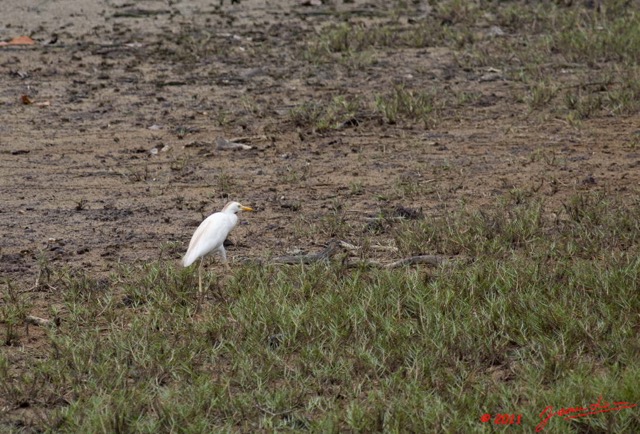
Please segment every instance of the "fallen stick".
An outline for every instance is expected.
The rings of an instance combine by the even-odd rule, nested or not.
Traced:
[[[365,267],[383,269],[394,269],[406,266],[422,264],[433,267],[435,267],[448,262],[453,259],[445,256],[427,255],[419,256],[410,257],[389,263],[384,263],[377,261],[352,258],[344,264],[349,268]]]
[[[454,257],[439,255],[418,255],[405,258],[389,263],[381,263],[376,261],[366,260],[357,260],[349,261],[345,263],[348,267],[367,266],[390,269],[399,268],[405,266],[423,264],[434,267],[447,263],[455,259]],[[272,263],[277,264],[289,265],[300,264],[309,264],[320,261],[327,260],[344,249],[349,250],[357,249],[358,247],[339,240],[332,240],[323,251],[315,254],[286,256],[276,257],[272,259]]]
[[[283,264],[287,265],[298,264],[308,264],[321,261],[326,260],[338,253],[340,250],[340,241],[332,240],[323,251],[315,254],[282,256],[273,258],[272,262],[276,264]]]
[[[250,150],[254,148],[252,146],[227,140],[221,137],[216,139],[216,149],[221,150]]]
[[[361,249],[361,247],[339,240],[333,239],[327,245],[324,250],[314,254],[300,255],[292,255],[275,257],[270,260],[256,259],[242,261],[245,263],[250,264],[264,265],[269,263],[279,265],[286,265],[309,264],[322,261],[326,261],[340,252],[352,251]],[[418,255],[408,257],[389,263],[384,263],[376,261],[351,258],[343,258],[343,264],[349,268],[353,268],[361,266],[379,268],[393,269],[405,266],[424,264],[428,266],[435,267],[458,260],[467,261],[471,258],[441,255]],[[390,246],[374,246],[387,249],[397,249]]]
[[[403,266],[420,264],[424,264],[429,265],[435,267],[447,262],[451,260],[451,258],[445,256],[435,255],[421,255],[409,257],[384,265],[384,268],[398,268]]]
[[[393,246],[389,246],[377,244],[378,245],[372,245],[367,248],[373,250],[390,251],[398,251],[398,248]],[[362,249],[362,246],[357,246],[343,241],[339,241],[340,246],[348,250],[356,251]]]
[[[25,319],[26,322],[33,325],[40,326],[48,326],[54,323],[50,320],[30,315],[28,315]]]

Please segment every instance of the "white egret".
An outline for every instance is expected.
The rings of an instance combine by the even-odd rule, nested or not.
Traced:
[[[206,218],[199,226],[194,233],[190,241],[187,251],[182,260],[183,267],[187,267],[194,263],[199,257],[201,260],[198,270],[199,284],[199,292],[202,296],[202,291],[201,270],[204,256],[214,251],[218,251],[222,256],[224,264],[229,268],[225,249],[223,244],[228,235],[238,222],[238,217],[236,214],[241,211],[253,211],[252,208],[244,206],[237,202],[228,202],[221,211],[213,214]]]

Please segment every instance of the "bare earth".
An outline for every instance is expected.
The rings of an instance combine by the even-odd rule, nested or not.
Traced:
[[[239,4],[198,1],[63,1],[51,2],[8,2],[0,18],[0,40],[27,34],[38,42],[37,46],[0,48],[0,226],[2,230],[0,273],[24,288],[34,284],[42,260],[103,275],[119,263],[181,257],[197,223],[232,199],[254,207],[259,212],[244,217],[232,236],[231,260],[318,251],[333,236],[355,244],[366,234],[367,219],[401,205],[436,217],[463,205],[472,208],[490,206],[512,190],[544,198],[551,213],[577,191],[596,190],[637,194],[640,154],[631,144],[638,142],[638,117],[597,117],[576,127],[555,116],[530,115],[527,105],[512,96],[524,87],[489,68],[461,69],[448,48],[380,50],[374,63],[350,69],[329,62],[314,64],[303,57],[306,45],[326,25],[339,22],[337,12],[369,25],[391,19],[385,1],[312,6],[297,2],[243,1]],[[337,96],[356,97],[368,103],[400,82],[413,89],[447,89],[473,92],[477,99],[461,111],[443,107],[436,123],[427,129],[418,122],[387,123],[365,111],[340,128],[320,133],[292,121],[291,110],[308,102],[327,103]],[[218,150],[217,138],[242,139],[252,150]],[[392,233],[372,234],[381,245],[394,245]],[[330,219],[338,215],[345,231],[336,234]],[[50,106],[23,105],[21,95]],[[399,259],[397,252],[381,252],[383,261]],[[410,14],[394,18],[406,22]]]
[[[334,237],[359,246],[365,237],[382,246],[395,246],[393,230],[370,230],[371,217],[403,210],[436,217],[464,207],[475,209],[494,206],[505,196],[521,194],[544,199],[546,213],[556,213],[570,196],[593,189],[626,197],[637,196],[640,177],[640,116],[599,116],[574,125],[550,113],[532,113],[521,97],[526,87],[494,67],[460,68],[453,50],[445,47],[378,49],[374,61],[353,68],[334,62],[311,62],[304,54],[324,27],[349,19],[370,26],[391,21],[410,24],[410,18],[428,12],[418,9],[395,15],[385,0],[313,5],[303,1],[246,1],[238,3],[198,0],[73,0],[41,1],[3,2],[0,18],[0,41],[27,34],[38,43],[31,47],[0,47],[0,285],[12,284],[29,292],[44,266],[84,270],[92,276],[103,277],[119,265],[166,259],[177,263],[200,221],[232,199],[255,208],[257,213],[242,215],[227,251],[232,261],[320,251]],[[432,126],[405,120],[392,125],[373,112],[375,98],[399,84],[411,89],[438,90],[440,94],[472,94],[473,101],[459,108],[444,104]],[[366,108],[337,128],[320,132],[295,121],[291,113],[305,104],[327,105],[337,97],[361,100]],[[22,357],[37,357],[46,347],[43,328],[31,327],[21,342]],[[33,314],[45,316],[61,297],[53,291],[33,291]],[[380,249],[370,251],[377,261],[392,262],[407,253]],[[247,150],[219,149],[220,139],[233,140],[252,146]],[[426,245],[422,253],[439,254]],[[35,104],[22,104],[26,94]],[[482,36],[489,27],[474,29]]]

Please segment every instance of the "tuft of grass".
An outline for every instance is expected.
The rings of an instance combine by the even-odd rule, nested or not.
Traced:
[[[386,46],[390,45],[395,37],[393,30],[390,26],[374,26],[368,27],[358,24],[344,23],[336,26],[331,26],[323,30],[317,42],[312,45],[311,55],[318,55],[336,53],[346,53],[354,51],[362,51],[370,47],[377,46]]]
[[[359,98],[355,97],[351,98],[340,96],[335,96],[328,103],[310,102],[305,103],[293,109],[289,113],[289,117],[292,123],[298,127],[308,128],[316,132],[320,133],[341,128],[353,121],[358,113],[363,110],[363,105]]]
[[[409,174],[403,175],[397,178],[394,183],[394,189],[398,194],[398,196],[404,199],[416,199],[432,192],[432,190],[419,175],[414,173],[415,174]]]
[[[427,128],[434,122],[436,106],[435,94],[422,91],[416,91],[407,89],[403,86],[395,86],[393,91],[389,94],[376,96],[375,101],[376,109],[382,116],[385,121],[391,124],[395,124],[404,119],[411,121],[420,121]]]
[[[227,195],[232,191],[235,186],[235,180],[233,176],[221,170],[215,177],[215,184],[219,192],[223,195]]]
[[[558,84],[545,80],[533,84],[531,87],[526,99],[531,110],[539,109],[548,105],[554,98],[558,90]]]
[[[10,281],[6,281],[3,286],[3,290],[1,295],[0,312],[0,324],[3,324],[4,328],[0,333],[0,346],[8,346],[19,345],[20,341],[20,335],[19,330],[23,325],[31,307],[31,304],[26,296],[20,292],[14,283]]]
[[[364,190],[363,183],[360,181],[353,181],[349,183],[349,190],[350,194],[354,196],[356,195],[360,195],[364,194]]]

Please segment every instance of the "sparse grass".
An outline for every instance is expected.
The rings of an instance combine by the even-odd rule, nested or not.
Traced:
[[[363,105],[359,98],[355,97],[348,97],[338,96],[332,98],[329,102],[325,103],[317,102],[308,102],[291,110],[289,116],[294,125],[300,127],[309,128],[319,133],[341,128],[353,120],[362,109]]]
[[[473,42],[471,27],[478,15],[468,7],[469,2],[461,1],[455,1],[447,8],[448,3],[444,2],[438,6],[438,14],[425,16],[419,20],[412,21],[411,25],[401,25],[395,22],[382,22],[366,25],[359,23],[343,23],[323,28],[316,37],[306,42],[303,53],[303,58],[309,62],[318,63],[334,62],[339,59],[341,64],[349,65],[348,59],[366,53],[369,60],[365,62],[360,62],[360,66],[366,66],[374,62],[378,50],[389,48],[423,48],[444,45],[460,48]]]
[[[395,180],[394,185],[395,190],[401,198],[406,199],[414,199],[421,196],[426,193],[425,188],[422,184],[423,180],[418,177],[414,174],[410,174],[401,176]]]
[[[564,91],[564,102],[571,118],[579,120],[587,119],[601,115],[623,115],[635,113],[640,109],[640,89],[638,69],[630,67],[623,70],[615,69],[611,71],[607,71],[598,79],[591,81],[583,80],[583,84],[569,87]]]
[[[152,178],[153,174],[151,172],[147,163],[144,164],[133,166],[124,170],[123,176],[127,177],[130,182],[134,183],[147,181]]]
[[[640,23],[634,7],[622,2],[607,2],[600,12],[581,6],[564,6],[560,3],[527,6],[514,2],[489,4],[452,0],[437,3],[430,14],[404,24],[394,20],[366,24],[350,22],[325,27],[313,38],[304,42],[303,58],[309,62],[331,64],[346,68],[347,72],[375,65],[381,59],[388,58],[388,50],[449,46],[458,69],[496,68],[512,81],[522,81],[526,85],[524,94],[512,90],[514,103],[525,102],[532,112],[551,113],[576,122],[596,116],[636,113],[640,110],[637,65],[640,48]],[[398,97],[383,102],[379,94],[374,105],[388,123],[396,123]],[[302,107],[317,118],[321,128],[330,129],[332,124],[322,123],[324,110],[313,107]],[[597,80],[603,82],[604,87],[592,86],[592,79],[583,74],[595,68],[604,72]],[[459,110],[473,106],[476,99],[463,97],[454,102]],[[496,26],[504,33],[498,37],[487,36],[487,25]],[[426,118],[428,114],[409,112],[407,117]],[[463,95],[472,93],[472,89],[461,89]],[[453,101],[446,101],[449,107]]]
[[[426,272],[418,269],[382,270],[344,267],[341,262],[291,267],[236,265],[232,276],[224,278],[207,271],[205,281],[208,297],[202,314],[195,314],[197,275],[165,261],[121,268],[102,284],[81,271],[59,270],[55,279],[62,298],[61,325],[46,332],[50,350],[26,362],[26,371],[11,369],[15,353],[0,355],[0,392],[6,408],[47,406],[33,428],[62,432],[155,432],[228,430],[250,432],[258,430],[466,432],[480,431],[482,413],[523,413],[523,424],[532,429],[539,421],[537,416],[548,404],[556,408],[590,404],[599,399],[640,402],[637,334],[640,230],[640,203],[623,203],[611,197],[584,195],[571,199],[553,219],[546,216],[543,203],[525,197],[516,203],[512,196],[493,211],[450,213],[441,219],[413,220],[395,226],[399,248],[406,254],[433,252],[464,255],[473,259]],[[634,409],[617,412],[611,418],[596,416],[573,423],[554,417],[548,431],[582,432],[586,430],[639,431],[640,417]],[[335,204],[326,228],[341,229],[341,205]],[[5,309],[23,310],[20,300],[5,295]],[[1,323],[5,330],[10,322],[5,314]],[[10,418],[2,425],[11,431]],[[13,339],[25,339],[21,330]]]
[[[636,64],[640,58],[640,17],[633,6],[622,8],[616,13],[603,14],[589,13],[579,9],[558,15],[557,31],[553,36],[553,48],[563,54],[568,60],[573,62],[602,63],[612,61],[627,64]]]
[[[209,30],[186,24],[179,27],[179,32],[168,42],[162,43],[150,50],[151,55],[158,56],[164,58],[171,58],[185,66],[193,65],[206,60],[214,56],[222,57],[228,55],[232,46],[232,41],[228,38],[218,37]]]
[[[574,8],[556,10],[552,8],[546,16],[541,16],[551,30],[547,36],[539,39],[524,51],[525,55],[537,56],[541,53],[549,53],[558,65],[557,72],[565,62],[573,62],[572,68],[580,67],[586,69],[598,65],[596,71],[602,71],[595,80],[579,75],[576,84],[554,77],[551,83],[547,80],[544,85],[534,89],[531,100],[533,108],[542,108],[555,101],[555,96],[560,95],[564,98],[564,105],[569,111],[568,116],[570,120],[580,120],[601,115],[636,113],[640,108],[637,101],[639,95],[637,66],[640,50],[640,20],[633,6],[625,6],[619,2],[612,2],[603,7],[604,11],[600,13]],[[560,88],[564,88],[564,92],[555,92]]]
[[[403,86],[396,86],[392,92],[388,94],[377,96],[375,100],[377,110],[383,117],[385,121],[391,124],[398,123],[401,119],[422,122],[426,129],[435,121],[436,99],[435,94],[422,91],[416,91],[407,89]]]
[[[392,91],[384,94],[376,95],[372,104],[371,110],[367,110],[368,106],[362,98],[356,97],[333,97],[329,102],[307,102],[289,111],[289,119],[295,126],[309,129],[315,132],[320,133],[358,125],[368,117],[372,117],[368,113],[376,113],[385,123],[394,124],[402,122],[420,122],[425,128],[429,128],[435,121],[441,103],[435,93],[421,90],[408,89],[401,85],[394,87]]]
[[[549,108],[553,113],[566,116],[570,120],[578,121],[604,115],[626,115],[636,113],[640,108],[640,87],[638,79],[638,68],[630,67],[623,70],[616,67],[611,70],[606,70],[594,79],[584,77],[579,80],[579,84],[571,85],[572,84],[562,85],[557,81],[545,79],[530,84],[528,93],[524,99],[528,104],[531,111],[541,111]]]
[[[291,165],[277,171],[278,178],[280,183],[287,184],[299,184],[307,181],[312,174],[312,168],[310,164],[306,163],[301,165]]]
[[[364,189],[363,185],[361,181],[351,181],[349,185],[350,194],[353,195],[361,195],[364,193]]]
[[[229,194],[232,190],[234,186],[235,181],[233,176],[223,171],[222,171],[216,175],[215,180],[215,184],[220,194]]]
[[[396,232],[398,247],[407,254],[423,253],[424,246],[429,246],[430,251],[446,254],[462,254],[474,257],[489,255],[512,255],[521,249],[525,255],[540,255],[560,261],[569,261],[578,258],[595,259],[606,251],[610,254],[628,252],[629,248],[637,249],[640,235],[640,202],[629,206],[617,200],[598,195],[579,195],[572,198],[560,209],[547,213],[554,218],[544,216],[544,203],[530,199],[528,194],[512,191],[504,205],[495,211],[458,211],[454,218],[448,218],[408,222]]]
[[[5,346],[16,345],[19,341],[19,329],[22,328],[23,324],[31,306],[27,298],[16,288],[14,284],[10,282],[6,282],[3,289],[2,298],[2,303],[0,303],[0,324],[4,324],[4,329],[2,334],[0,334],[0,345]]]
[[[369,27],[357,24],[344,23],[336,26],[332,26],[324,29],[316,43],[310,47],[309,56],[312,56],[335,53],[347,53],[353,51],[361,51],[367,48],[375,46],[387,46],[391,44],[395,34],[392,27],[388,26],[373,26]]]
[[[557,84],[553,83],[549,81],[545,80],[534,84],[531,88],[526,99],[529,105],[531,110],[539,109],[548,105],[555,96],[557,92]]]

